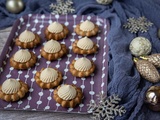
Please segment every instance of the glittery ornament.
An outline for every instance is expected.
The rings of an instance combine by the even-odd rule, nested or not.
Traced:
[[[136,33],[139,32],[139,31],[143,33],[148,31],[149,27],[153,25],[153,23],[151,23],[151,22],[146,19],[148,18],[146,18],[144,16],[137,18],[137,19],[133,17],[128,19],[127,18],[127,23],[122,26],[127,29],[132,33]]]
[[[52,4],[54,3],[50,4],[50,9],[52,10],[51,14],[55,15],[56,14],[65,15],[69,13],[74,13],[75,11],[75,9],[71,6],[73,5],[73,1],[71,0],[55,0],[58,2],[56,4]]]
[[[160,78],[159,80],[160,77],[159,74],[157,70],[153,64],[145,60],[135,59],[137,58],[134,59],[136,66],[136,67],[141,76],[147,80],[153,83],[159,82]]]
[[[145,100],[144,100],[146,104],[151,110],[156,111],[160,111],[160,86],[151,86],[146,92],[145,96]]]
[[[140,58],[148,61],[154,65],[155,67],[160,68],[160,54],[151,54],[153,55],[145,56],[140,56]]]
[[[112,3],[113,0],[96,0],[97,2],[97,3],[105,5]]]
[[[152,47],[151,43],[147,38],[143,37],[137,37],[135,38],[131,41],[131,42],[129,46],[129,48],[132,54],[133,55],[139,57],[137,56],[148,55],[151,51]]]
[[[158,35],[159,40],[160,38],[160,29],[158,29],[158,34],[157,32]]]
[[[6,8],[9,12],[13,13],[17,13],[21,12],[24,8],[24,4],[22,0],[7,0],[6,3]]]
[[[121,97],[120,99],[119,96],[114,94],[110,96],[107,99],[106,95],[100,92],[98,96],[97,94],[98,99],[97,102],[96,102],[92,100],[90,102],[88,109],[88,113],[92,113],[93,116],[91,117],[95,120],[113,120],[117,115],[122,116],[125,112],[126,114],[126,111],[124,107],[125,106],[120,106],[119,103],[121,101]]]

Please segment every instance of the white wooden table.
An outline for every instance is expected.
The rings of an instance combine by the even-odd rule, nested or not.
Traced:
[[[41,112],[25,111],[8,111],[0,110],[0,120],[91,120],[91,116],[90,115],[74,114],[58,113]],[[0,30],[0,52],[1,54],[4,45],[10,33],[11,29],[12,28],[8,28],[6,29]]]

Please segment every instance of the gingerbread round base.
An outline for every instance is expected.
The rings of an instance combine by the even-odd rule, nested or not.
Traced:
[[[30,51],[31,57],[28,61],[24,62],[18,62],[14,60],[14,54],[10,59],[10,65],[16,69],[22,69],[20,70],[25,69],[27,69],[34,66],[36,62],[37,59],[35,54],[34,53]]]
[[[95,24],[88,20],[86,20],[86,21],[81,23],[77,25],[76,24],[75,32],[79,35],[84,37],[85,36],[89,37],[94,36],[98,33],[99,29],[98,25]]]
[[[46,83],[41,80],[40,77],[41,74],[44,69],[43,67],[41,70],[36,72],[35,78],[36,82],[40,87],[44,89],[48,89],[56,87],[62,82],[62,73],[59,71],[55,69],[57,71],[58,75],[56,80],[53,80],[53,82],[48,82]]]
[[[25,96],[25,95],[28,91],[28,85],[22,81],[21,80],[17,82],[21,83],[20,84],[20,87],[18,91],[16,92],[11,94],[7,94],[3,92],[3,88],[1,84],[0,86],[0,99],[4,100],[8,102],[12,102],[17,101]]]
[[[22,48],[26,48],[24,49],[28,48],[27,49],[33,48],[39,44],[40,44],[40,40],[41,42],[39,35],[37,34],[35,34],[35,39],[33,41],[29,42],[22,42],[19,40],[19,36],[18,39],[17,37],[15,43],[16,45],[21,47]]]
[[[68,53],[68,49],[67,48],[64,44],[60,44],[61,46],[61,50],[55,53],[47,53],[44,49],[44,47],[42,48],[40,52],[42,56],[46,59],[50,61],[54,60],[58,60],[57,59],[62,57],[63,56]]]
[[[91,68],[89,70],[85,71],[79,71],[76,69],[75,69],[74,65],[76,61],[77,60],[73,60],[71,64],[70,65],[70,69],[69,69],[72,75],[76,77],[87,77],[91,75],[94,71],[95,70],[95,66],[92,60],[91,63]]]
[[[61,25],[63,26],[63,30],[61,32],[57,33],[53,33],[48,30],[48,26],[45,30],[45,38],[48,40],[54,39],[55,40],[60,40],[66,38],[69,32],[68,28],[64,25],[62,23]]]
[[[93,54],[97,52],[98,48],[96,44],[94,42],[93,48],[89,49],[84,50],[86,49],[82,49],[77,46],[78,40],[74,40],[76,41],[72,44],[72,49],[74,53],[81,54]]]
[[[81,88],[77,87],[74,85],[61,85],[63,86],[58,86],[56,90],[54,90],[54,94],[53,97],[56,102],[60,104],[62,105],[60,106],[67,108],[65,107],[70,108],[74,108],[74,107],[82,102],[83,94]],[[60,93],[59,90],[62,88],[60,87],[65,87],[64,90],[65,91],[61,91],[64,93]],[[74,89],[74,93],[68,93],[70,88],[73,89]],[[70,100],[69,97],[65,95],[67,95],[70,94],[69,96],[72,98]],[[61,95],[63,96],[60,96]]]

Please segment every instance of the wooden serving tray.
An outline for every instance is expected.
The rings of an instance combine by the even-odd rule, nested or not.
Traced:
[[[6,79],[11,78],[19,79],[23,81],[28,84],[30,88],[28,94],[22,99],[16,102],[10,103],[0,100],[0,109],[9,110],[22,110],[43,111],[60,112],[83,113],[87,113],[87,108],[88,108],[87,104],[89,104],[90,100],[95,100],[97,99],[96,95],[100,92],[107,93],[108,65],[108,54],[107,35],[109,28],[109,24],[107,20],[100,18],[96,16],[84,16],[68,15],[64,16],[56,15],[42,15],[34,14],[36,15],[29,14],[24,16],[17,20],[14,24],[11,32],[3,50],[0,59],[0,84],[2,84]],[[58,68],[63,74],[63,84],[74,84],[77,86],[82,88],[84,96],[82,103],[74,108],[64,108],[59,105],[61,104],[56,103],[52,96],[54,89],[45,90],[40,88],[36,83],[34,77],[37,70],[38,72],[41,68],[45,68],[48,67]],[[22,31],[26,30],[26,29],[38,34],[42,39],[41,44],[38,46],[30,50],[34,52],[37,56],[38,60],[34,68],[30,68],[27,70],[17,70],[10,66],[9,61],[10,57],[20,48],[15,45],[15,38],[19,36]],[[67,38],[59,41],[67,46],[70,52],[64,57],[52,62],[45,60],[40,54],[40,50],[46,41],[44,35],[44,31],[47,26],[54,21],[59,21],[57,22],[63,23],[67,26],[70,32]],[[100,29],[100,31],[97,36],[90,38],[95,42],[96,42],[99,47],[98,53],[91,55],[82,55],[74,54],[72,50],[72,44],[76,39],[80,39],[82,37],[77,35],[74,31],[75,26],[81,22],[86,20],[86,19],[90,20],[98,25]],[[94,61],[96,68],[95,72],[90,77],[84,78],[79,78],[73,77],[69,71],[69,65],[72,60],[85,56],[89,59]]]

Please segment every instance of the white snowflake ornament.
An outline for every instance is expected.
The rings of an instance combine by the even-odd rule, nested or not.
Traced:
[[[53,11],[51,12],[53,15],[57,14],[66,15],[66,14],[75,12],[75,10],[72,6],[73,3],[72,0],[65,0],[67,1],[61,0],[57,0],[57,4],[52,4],[54,3],[50,4],[50,9]]]
[[[139,17],[137,21],[139,26],[139,30],[143,33],[143,32],[147,32],[148,31],[148,27],[153,25],[154,24],[150,22],[143,16],[144,17]]]
[[[89,113],[92,113],[93,117],[91,117],[95,120],[113,120],[117,115],[122,116],[126,111],[124,107],[122,106],[120,106],[118,105],[121,100],[117,95],[114,95],[110,96],[107,98],[104,94],[100,93],[98,96],[98,100],[97,104],[96,102],[92,100],[89,105],[88,110]]]
[[[146,19],[148,18],[146,18],[144,16],[137,18],[137,19],[133,17],[128,19],[127,18],[127,23],[122,26],[127,29],[132,33],[137,33],[139,31],[143,33],[148,31],[149,27],[153,25],[153,23],[151,23],[151,22]]]

